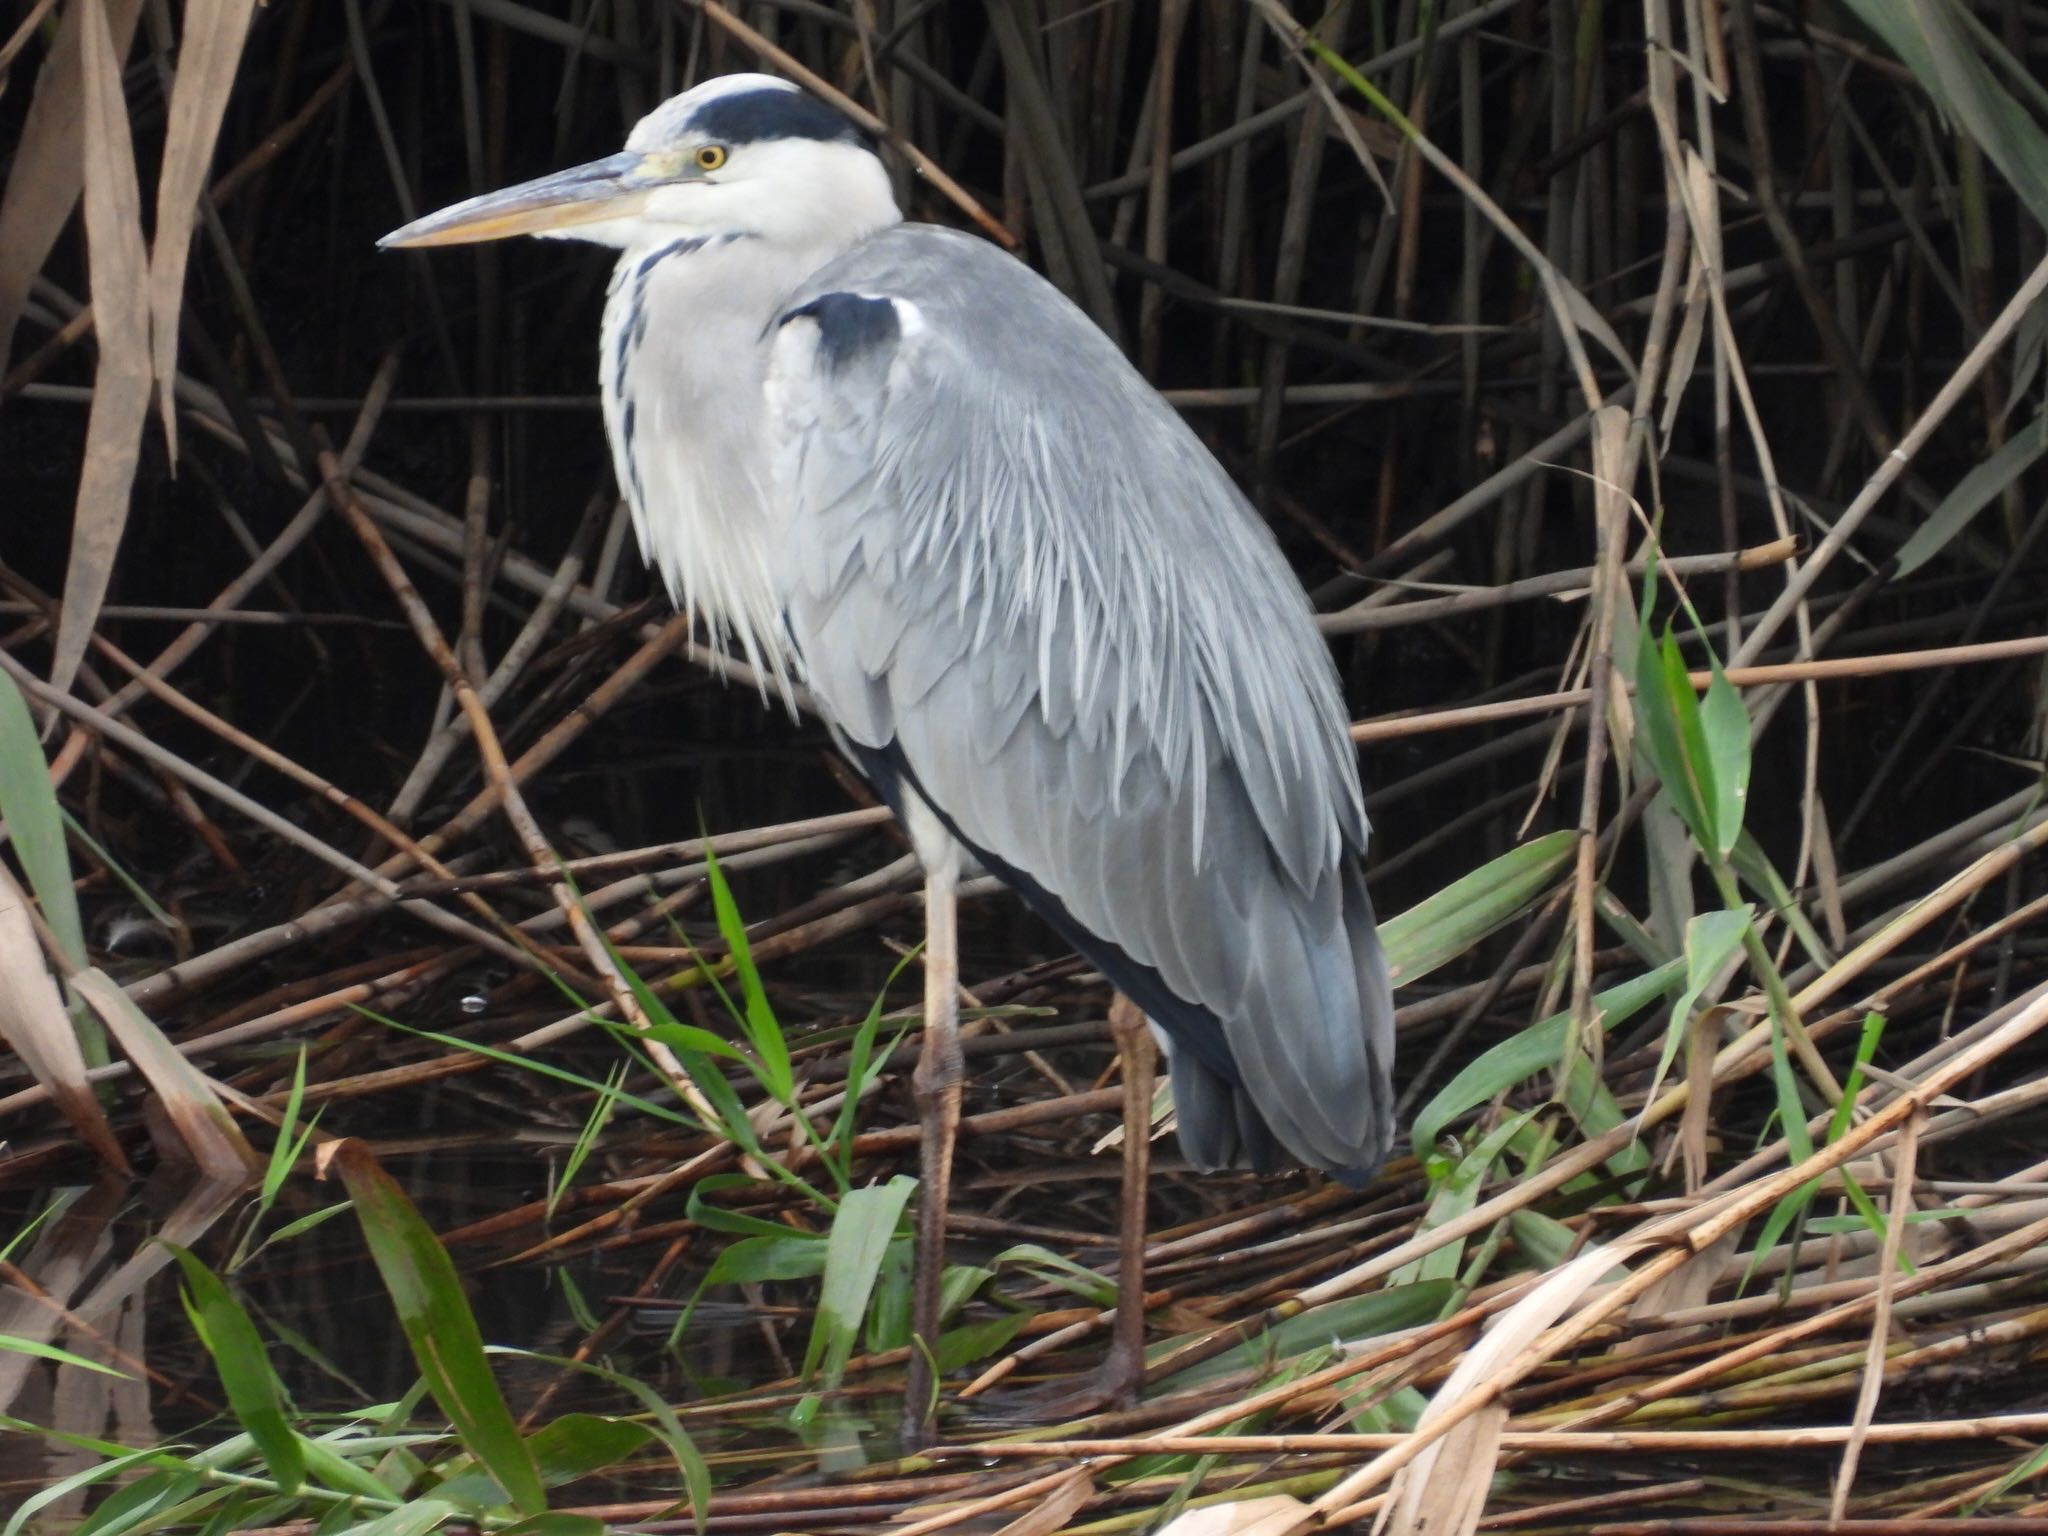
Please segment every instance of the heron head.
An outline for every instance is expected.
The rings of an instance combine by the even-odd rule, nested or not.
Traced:
[[[744,235],[779,242],[826,245],[848,243],[900,218],[884,168],[868,135],[841,112],[787,82],[757,73],[713,78],[663,103],[636,125],[618,154],[458,203],[406,225],[378,241],[385,248],[471,243],[522,234],[582,239],[625,249],[691,236]]]

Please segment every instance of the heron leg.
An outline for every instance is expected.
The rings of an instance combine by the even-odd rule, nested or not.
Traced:
[[[1133,1404],[1143,1383],[1145,1328],[1145,1258],[1151,1110],[1155,1077],[1155,1047],[1143,1010],[1120,992],[1112,1001],[1109,1020],[1120,1058],[1123,1093],[1124,1135],[1116,1309],[1110,1350],[1103,1365],[1100,1383],[1105,1400],[1123,1406]]]
[[[958,873],[947,860],[928,868],[926,882],[925,1016],[922,1046],[912,1079],[921,1125],[920,1179],[914,1261],[913,1338],[907,1377],[902,1434],[909,1450],[930,1443],[935,1393],[933,1361],[939,1334],[941,1286],[945,1261],[945,1232],[955,1141],[959,1122],[963,1069],[957,1021],[958,973],[955,888]]]

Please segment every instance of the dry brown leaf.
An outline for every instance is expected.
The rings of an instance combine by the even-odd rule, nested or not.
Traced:
[[[1914,1205],[1913,1190],[1919,1140],[1926,1118],[1924,1110],[1917,1108],[1901,1126],[1895,1154],[1896,1166],[1876,1281],[1877,1293],[1868,1337],[1863,1373],[1848,1439],[1832,1493],[1830,1521],[1843,1522],[1865,1440],[1869,1433],[1883,1381],[1892,1323],[1892,1293],[1898,1277],[1900,1249]]]
[[[107,1167],[126,1173],[129,1167],[88,1082],[86,1065],[73,1025],[45,961],[23,893],[10,875],[0,868],[0,1034],[38,1082],[50,1093],[61,1112]]]
[[[1094,1490],[1093,1478],[1086,1469],[1076,1469],[1073,1475],[1043,1498],[1031,1509],[996,1532],[996,1536],[1050,1536],[1064,1527],[1072,1516],[1087,1502]]]
[[[1292,1496],[1277,1495],[1250,1500],[1210,1505],[1186,1510],[1158,1532],[1156,1536],[1280,1536],[1310,1514],[1309,1506]]]
[[[1724,1008],[1712,1007],[1702,1010],[1687,1027],[1687,1076],[1688,1096],[1676,1140],[1684,1160],[1686,1192],[1696,1193],[1707,1178],[1714,1068],[1719,1044]]]
[[[1504,1405],[1495,1401],[1471,1415],[1397,1474],[1390,1493],[1388,1518],[1383,1528],[1387,1536],[1472,1536],[1483,1514],[1508,1415]]]
[[[83,17],[79,54],[84,100],[84,204],[91,286],[99,354],[59,624],[54,642],[50,681],[55,688],[68,689],[83,656],[105,595],[126,518],[150,389],[149,325],[140,201],[120,65],[101,0],[76,0]]]
[[[83,174],[82,135],[84,104],[79,84],[80,33],[85,12],[101,8],[84,0],[72,0],[63,13],[52,47],[38,72],[34,95],[22,126],[4,196],[0,194],[0,360],[6,356],[31,287],[79,197]],[[136,26],[142,0],[104,0],[104,13],[117,57],[126,58]]]
[[[1705,1305],[1739,1246],[1740,1231],[1729,1232],[1668,1274],[1657,1279],[1635,1299],[1625,1314],[1630,1320],[1654,1324],[1670,1314]],[[1669,1348],[1678,1339],[1706,1332],[1706,1325],[1621,1339],[1611,1349],[1617,1359]]]
[[[174,390],[178,349],[178,325],[191,238],[204,179],[213,154],[255,7],[254,0],[187,0],[176,79],[171,94],[148,280],[153,366],[166,440],[174,463],[177,449]]]
[[[73,986],[103,1020],[125,1054],[149,1083],[193,1162],[207,1177],[230,1181],[245,1179],[263,1165],[204,1076],[110,978],[97,968],[89,968],[73,978]]]
[[[1488,1417],[1499,1394],[1541,1363],[1543,1355],[1534,1348],[1544,1333],[1617,1268],[1649,1244],[1646,1238],[1632,1237],[1611,1244],[1591,1246],[1546,1276],[1514,1305],[1494,1319],[1432,1398],[1408,1440],[1387,1450],[1319,1496],[1309,1510],[1318,1521],[1350,1505],[1384,1480],[1389,1484],[1388,1508],[1401,1508],[1436,1479],[1434,1474],[1441,1463],[1446,1477],[1490,1483],[1499,1444],[1499,1425],[1479,1431],[1472,1441],[1459,1440],[1469,1457],[1486,1450],[1487,1460],[1443,1463],[1443,1446],[1464,1419]],[[1434,1433],[1418,1452],[1411,1448]]]

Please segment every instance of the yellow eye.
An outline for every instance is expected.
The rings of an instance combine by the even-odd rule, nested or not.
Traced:
[[[728,160],[728,151],[725,146],[717,144],[708,144],[696,149],[694,156],[694,163],[700,171],[711,172],[720,169]]]

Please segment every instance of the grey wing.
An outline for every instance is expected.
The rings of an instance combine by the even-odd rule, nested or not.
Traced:
[[[1196,1163],[1276,1162],[1266,1131],[1302,1163],[1352,1172],[1376,1165],[1390,1140],[1391,999],[1358,863],[1368,833],[1334,670],[1296,582],[1264,527],[1196,438],[1087,319],[1021,264],[967,237],[913,224],[864,241],[795,296],[770,338],[767,402],[787,536],[777,580],[808,687],[874,778],[920,794],[954,833],[1126,990],[1170,1036],[1184,1147]]]

